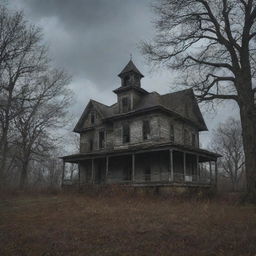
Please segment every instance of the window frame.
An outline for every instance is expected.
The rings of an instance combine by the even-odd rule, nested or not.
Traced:
[[[143,120],[142,127],[142,135],[143,141],[151,139],[150,138],[151,132],[150,121],[151,120]],[[149,125],[145,126],[146,122],[147,124]],[[146,126],[147,128],[147,129],[145,128]]]
[[[130,129],[130,124],[128,123],[123,123],[122,126],[122,143],[125,144],[130,143],[131,138]],[[127,127],[128,134],[125,136],[125,132],[124,132]]]

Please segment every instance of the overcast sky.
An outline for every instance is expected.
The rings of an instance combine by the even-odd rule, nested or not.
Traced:
[[[174,78],[175,74],[170,71],[164,70],[160,70],[152,71],[152,69],[144,60],[138,48],[139,42],[143,40],[150,40],[154,34],[154,28],[152,23],[153,15],[150,6],[152,0],[56,0],[11,0],[8,6],[12,9],[23,10],[28,21],[41,27],[44,34],[44,39],[49,47],[50,55],[56,66],[63,68],[74,77],[69,87],[74,91],[75,97],[75,103],[71,110],[74,117],[74,123],[78,120],[90,98],[94,99],[106,104],[113,104],[116,100],[116,95],[111,91],[120,86],[120,79],[116,76],[128,62],[131,54],[136,65],[145,77],[142,81],[142,87],[149,91],[156,91],[162,94],[170,92],[171,88],[174,84]],[[215,128],[218,123],[223,121],[232,114],[236,114],[236,110],[233,104],[228,106],[222,106],[216,114],[203,113],[210,132],[204,132],[201,137],[202,142],[204,147],[207,147],[212,129]]]

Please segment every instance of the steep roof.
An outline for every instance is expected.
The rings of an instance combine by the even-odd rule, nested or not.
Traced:
[[[188,89],[180,91],[161,95],[156,92],[152,92],[145,95],[141,97],[140,103],[131,111],[127,113],[118,113],[117,108],[117,103],[110,106],[107,106],[91,99],[77,124],[74,130],[75,132],[79,132],[79,131],[88,111],[89,106],[91,103],[100,114],[103,119],[107,119],[120,118],[124,116],[130,115],[134,115],[139,112],[149,110],[153,108],[160,108],[170,112],[182,119],[184,119],[191,122],[199,128],[199,130],[207,130],[207,127],[205,123],[192,89]]]
[[[128,63],[120,73],[118,76],[121,77],[123,74],[133,71],[140,75],[141,77],[145,77],[143,75],[138,69],[132,61],[131,59]]]

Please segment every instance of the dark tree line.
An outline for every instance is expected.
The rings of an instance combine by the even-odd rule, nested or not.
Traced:
[[[14,173],[18,178],[20,188],[25,188],[27,184],[29,174],[34,173],[47,173],[47,170],[51,170],[49,163],[53,163],[57,148],[56,137],[56,129],[64,126],[69,104],[71,100],[70,92],[67,86],[71,78],[62,70],[57,69],[53,67],[48,55],[47,49],[43,42],[42,34],[40,29],[30,24],[26,21],[22,12],[11,12],[4,6],[0,6],[0,174],[1,186],[7,186],[11,181],[9,176]]]
[[[176,70],[180,71],[183,79],[183,84],[193,88],[197,95],[199,101],[212,101],[233,100],[239,105],[242,130],[243,145],[245,153],[245,162],[247,185],[248,199],[256,201],[256,107],[255,102],[256,86],[255,82],[256,68],[255,62],[256,60],[256,26],[255,22],[256,16],[256,0],[181,0],[159,0],[153,8],[156,12],[157,18],[155,21],[156,29],[156,36],[152,43],[148,42],[143,43],[142,48],[144,54],[154,63],[159,63]]]

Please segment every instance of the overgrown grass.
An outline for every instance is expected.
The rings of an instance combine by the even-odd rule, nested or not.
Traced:
[[[251,205],[240,205],[225,201],[211,200],[195,200],[189,199],[183,200],[163,198],[156,196],[123,196],[118,195],[109,197],[100,195],[96,196],[87,196],[83,194],[67,194],[45,195],[40,194],[31,196],[21,194],[2,198],[0,202],[0,255],[112,255],[191,255],[195,256],[206,255],[256,255],[256,207]]]

